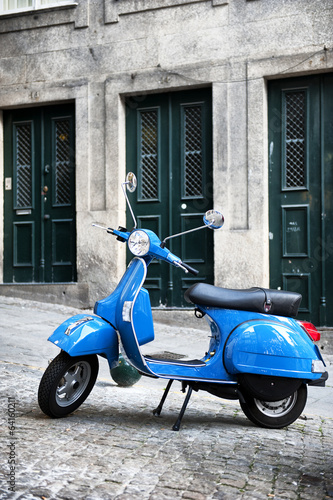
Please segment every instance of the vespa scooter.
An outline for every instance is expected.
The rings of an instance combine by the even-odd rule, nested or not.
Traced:
[[[173,380],[181,382],[183,392],[187,392],[183,405],[172,430],[178,430],[192,392],[202,390],[222,398],[239,400],[242,409],[247,417],[256,425],[269,428],[279,428],[289,425],[299,417],[305,407],[307,396],[307,385],[324,386],[328,376],[320,351],[313,341],[319,339],[319,334],[313,324],[295,320],[302,297],[299,293],[254,287],[246,290],[225,289],[202,282],[194,284],[185,293],[186,300],[194,306],[195,315],[199,318],[205,317],[210,327],[210,339],[207,351],[201,359],[183,360],[165,359],[143,355],[140,347],[154,340],[154,329],[151,305],[148,291],[143,287],[149,265],[153,259],[161,259],[187,273],[197,274],[196,270],[166,249],[166,240],[180,235],[169,236],[162,241],[150,230],[138,227],[126,191],[133,192],[136,187],[136,176],[129,172],[122,188],[134,222],[134,228],[131,232],[123,228],[113,229],[100,226],[119,241],[127,244],[129,249],[134,256],[118,285],[110,296],[95,303],[94,314],[79,314],[69,319],[59,326],[48,339],[62,350],[49,365],[40,382],[38,399],[41,410],[47,415],[54,418],[64,417],[78,408],[87,398],[95,383],[98,372],[98,355],[107,359],[111,370],[118,365],[120,346],[126,356],[129,363],[144,376],[167,379],[168,383],[160,403],[152,413],[159,416]],[[224,221],[222,213],[211,209],[203,217],[204,225],[185,232],[222,228]]]

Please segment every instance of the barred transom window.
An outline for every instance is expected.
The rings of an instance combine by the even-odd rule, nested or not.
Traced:
[[[55,144],[55,203],[58,205],[67,205],[71,203],[70,164],[70,122],[67,118],[63,120],[57,120],[55,123],[55,137],[56,135]]]
[[[19,208],[31,207],[32,203],[32,164],[31,137],[32,139],[31,123],[26,123],[24,124],[17,124],[15,127],[15,160],[16,182],[16,207]]]
[[[0,15],[3,14],[25,11],[41,9],[51,7],[55,7],[70,4],[75,4],[75,0],[0,0]]]
[[[155,110],[140,111],[140,168],[141,179],[140,186],[140,198],[143,200],[153,200],[158,198],[158,112],[155,108]]]
[[[183,195],[186,197],[195,197],[202,196],[202,143],[202,109],[200,105],[193,106],[189,106],[184,108],[184,161],[184,191]]]
[[[305,187],[306,181],[306,146],[305,142],[306,134],[306,95],[304,90],[293,92],[287,92],[285,95],[285,172],[284,187],[289,188]]]

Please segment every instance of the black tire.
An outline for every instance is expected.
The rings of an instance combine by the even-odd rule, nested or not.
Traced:
[[[71,413],[79,407],[86,399],[90,393],[95,383],[97,377],[99,366],[97,355],[93,355],[76,357],[72,357],[63,350],[50,364],[44,373],[39,386],[38,395],[38,402],[41,409],[45,414],[53,418],[61,418]]]
[[[246,403],[240,401],[241,408],[246,416],[255,424],[261,427],[276,429],[282,428],[291,424],[300,416],[305,406],[307,398],[307,386],[303,383],[292,395],[279,401],[271,402],[259,400],[248,394],[243,394]]]

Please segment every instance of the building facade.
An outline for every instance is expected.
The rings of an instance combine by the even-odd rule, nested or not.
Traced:
[[[140,225],[154,229],[163,237],[198,224],[204,211],[213,206],[222,210],[226,221],[223,230],[172,241],[172,250],[201,271],[198,278],[224,287],[241,288],[260,286],[298,290],[303,294],[301,316],[318,324],[333,325],[330,303],[333,299],[333,205],[331,199],[333,176],[333,2],[329,0],[114,0],[83,0],[53,3],[36,0],[1,0],[0,11],[0,168],[4,188],[0,192],[0,249],[0,293],[54,296],[54,300],[88,305],[113,289],[126,265],[126,248],[106,233],[90,226],[93,221],[111,227],[131,225],[120,186],[128,170],[135,170],[140,183],[132,200]],[[193,282],[155,264],[147,281],[154,305],[183,307],[182,291]]]

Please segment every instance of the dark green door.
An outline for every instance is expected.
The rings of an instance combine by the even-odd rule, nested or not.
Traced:
[[[332,201],[333,185],[333,75],[325,75],[269,82],[269,106],[270,230],[270,286],[300,292],[303,296],[299,316],[318,325],[333,325],[333,310],[331,306],[333,299],[333,205]]]
[[[4,112],[4,198],[5,204],[4,259],[4,282],[15,283],[71,282],[76,280],[75,184],[74,161],[74,105],[60,105],[38,108],[8,111]]]
[[[126,148],[127,160],[127,170],[135,172],[138,178],[138,185],[133,204],[134,211],[138,219],[138,226],[151,229],[162,238],[202,225],[202,217],[205,211],[212,208],[212,140],[211,89],[195,91],[154,95],[131,98],[127,100]],[[185,262],[199,270],[199,276],[186,275],[180,270],[159,261],[150,265],[145,285],[149,289],[152,305],[179,306],[187,305],[184,301],[184,291],[196,281],[205,281],[213,284],[213,230],[204,230],[167,241],[168,248]],[[131,214],[127,214],[128,228],[132,227]]]

